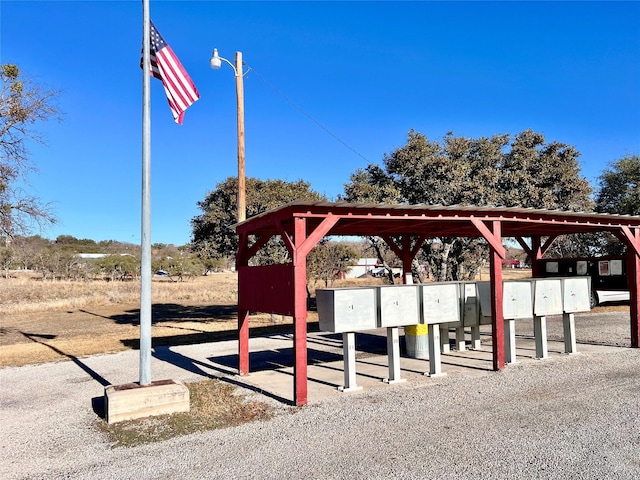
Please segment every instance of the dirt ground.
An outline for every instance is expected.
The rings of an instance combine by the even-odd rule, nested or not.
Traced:
[[[0,328],[0,367],[41,363],[101,353],[109,353],[139,347],[139,304],[119,305],[97,305],[90,308],[65,311],[33,312],[22,314],[13,314],[8,318],[3,319]],[[237,326],[237,305],[157,304],[153,306],[152,336],[154,345],[175,345],[207,342],[224,338],[234,338]],[[254,333],[286,330],[292,319],[278,315],[253,315],[250,319],[250,325]],[[310,311],[309,322],[317,321],[317,315]]]
[[[96,303],[82,308],[52,309],[6,314],[0,320],[0,367],[24,365],[62,360],[102,353],[108,353],[139,347],[139,303]],[[215,302],[181,298],[172,303],[166,302],[155,302],[153,306],[152,341],[154,345],[176,345],[209,342],[216,340],[236,338],[237,320],[237,307],[235,301]],[[270,333],[291,331],[291,318],[278,315],[259,314],[250,316],[251,337]],[[317,322],[317,312],[311,311],[308,318],[309,323]],[[623,309],[629,306],[597,307],[598,310]],[[505,278],[517,276],[509,271]]]

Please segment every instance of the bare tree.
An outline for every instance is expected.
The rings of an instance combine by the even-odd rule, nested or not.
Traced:
[[[57,105],[57,98],[60,92],[43,88],[22,75],[17,65],[4,64],[0,66],[0,76],[2,83],[0,90],[0,235],[9,236],[26,233],[34,224],[42,226],[56,222],[49,204],[44,204],[18,185],[21,180],[23,184],[28,184],[28,175],[37,169],[30,160],[27,146],[28,140],[44,145],[44,139],[33,127],[37,123],[51,119],[60,119],[60,112]]]

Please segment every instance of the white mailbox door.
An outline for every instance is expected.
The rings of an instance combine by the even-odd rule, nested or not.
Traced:
[[[590,311],[590,291],[589,278],[585,277],[578,277],[576,278],[567,278],[563,279],[563,304],[564,312],[569,313],[586,311]]]
[[[424,323],[429,324],[438,324],[459,322],[460,320],[458,284],[451,283],[443,284],[432,284],[422,284],[423,308],[423,313]]]
[[[504,319],[520,319],[533,317],[531,285],[530,281],[505,281],[503,284],[503,313]]]
[[[385,286],[379,287],[380,311],[380,327],[391,327],[411,325],[415,325],[420,322],[419,315],[419,302],[418,287],[414,285],[400,285],[398,286]]]
[[[317,290],[317,300],[320,330],[338,333],[353,332],[377,328],[377,317],[376,294],[375,288],[356,288],[352,289]]]
[[[558,278],[554,279],[534,279],[534,312],[536,316],[543,316],[563,313],[562,294],[562,283],[561,279]]]

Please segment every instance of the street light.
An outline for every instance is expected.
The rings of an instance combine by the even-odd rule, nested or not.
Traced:
[[[237,221],[242,223],[246,218],[245,170],[245,152],[244,129],[244,101],[243,78],[247,72],[243,72],[242,53],[236,51],[235,58],[235,65],[225,58],[219,56],[218,50],[214,47],[210,63],[211,68],[216,70],[220,68],[223,61],[230,65],[234,72],[236,80],[237,112],[237,145],[238,167],[238,182],[237,205]]]

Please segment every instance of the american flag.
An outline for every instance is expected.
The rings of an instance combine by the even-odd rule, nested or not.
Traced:
[[[165,41],[151,21],[150,24],[150,74],[156,78],[162,81],[168,101],[171,110],[176,123],[183,124],[184,113],[188,107],[198,100],[200,96],[197,89],[186,71],[171,48]]]

